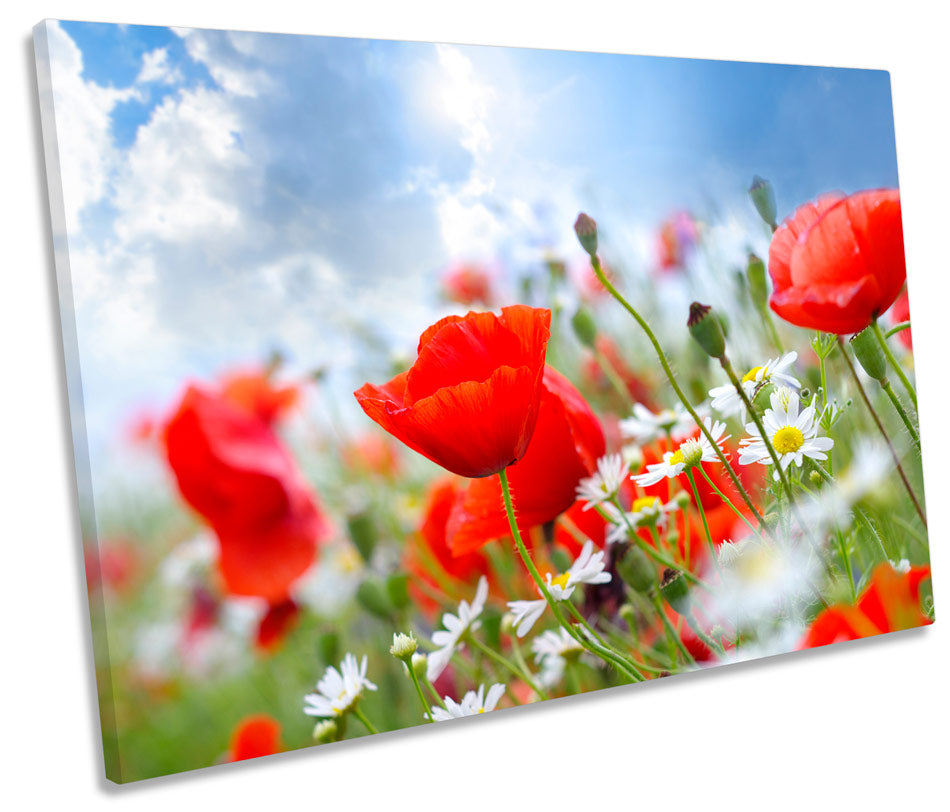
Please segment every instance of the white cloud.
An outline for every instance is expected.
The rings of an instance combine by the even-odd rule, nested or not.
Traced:
[[[156,82],[172,85],[182,81],[182,75],[179,69],[169,65],[167,48],[158,48],[144,54],[142,60],[142,67],[136,79],[137,84]]]
[[[118,158],[111,134],[111,114],[117,104],[137,96],[135,88],[118,89],[105,87],[83,79],[83,62],[81,52],[56,21],[48,21],[47,25],[53,95],[67,229],[71,236],[78,234],[81,213],[85,207],[102,199],[107,194],[109,178]]]

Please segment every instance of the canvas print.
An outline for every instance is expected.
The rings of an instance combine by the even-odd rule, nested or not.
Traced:
[[[121,783],[415,726],[438,728],[452,720],[930,624],[934,618],[908,295],[889,74],[876,71],[45,20],[35,28],[35,48],[106,774]]]

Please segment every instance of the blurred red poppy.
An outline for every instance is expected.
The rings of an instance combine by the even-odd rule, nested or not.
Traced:
[[[89,545],[84,550],[84,562],[88,587],[92,589],[101,585],[119,592],[124,592],[132,585],[140,568],[139,558],[135,546],[127,540],[104,540],[95,545]]]
[[[615,341],[608,335],[601,333],[595,338],[595,348],[621,379],[634,402],[641,403],[653,411],[657,408],[654,398],[654,390],[647,381],[640,377],[631,367],[621,352]],[[591,352],[586,357],[582,371],[586,383],[604,392],[612,391],[611,385],[596,356]]]
[[[330,528],[318,509],[314,496],[288,452],[267,423],[254,414],[196,386],[190,386],[164,430],[165,453],[184,499],[210,524],[220,543],[219,567],[228,591],[240,595],[257,595],[275,603],[284,600],[292,583],[314,562],[318,543]]]
[[[817,647],[837,642],[862,638],[884,633],[927,625],[933,621],[920,609],[920,585],[930,574],[930,566],[911,567],[906,573],[899,573],[888,563],[881,563],[874,571],[868,586],[859,597],[856,605],[835,605],[824,610],[815,618],[798,648]]]
[[[769,271],[773,284],[770,306],[782,318],[801,327],[841,334],[860,332],[890,307],[903,287],[906,276],[899,191],[895,190],[868,190],[846,197],[834,193],[802,206],[773,234],[769,255]]]
[[[280,752],[282,748],[280,740],[281,726],[274,718],[266,714],[245,717],[237,726],[232,735],[227,760],[232,762],[270,755]]]
[[[454,477],[445,477],[432,482],[427,493],[420,530],[410,537],[405,549],[404,563],[412,578],[409,585],[411,597],[423,609],[433,611],[438,608],[438,602],[431,597],[430,592],[445,593],[446,581],[464,584],[475,584],[480,576],[489,574],[489,561],[483,554],[476,552],[455,556],[449,548],[446,533],[446,526],[453,507],[462,490],[462,482]]]
[[[524,457],[509,469],[508,474],[519,527],[524,533],[534,526],[549,522],[575,504],[577,483],[594,472],[598,458],[605,453],[604,434],[598,419],[580,393],[566,378],[551,367],[546,367],[536,429]],[[500,483],[496,478],[471,480],[455,504],[448,520],[447,533],[451,550],[458,555],[477,549],[492,539],[510,536],[510,527],[504,505]]]
[[[447,299],[465,306],[481,305],[487,307],[492,307],[495,299],[493,288],[492,276],[486,267],[471,263],[459,263],[449,267],[443,275],[442,280],[443,293]]]
[[[294,385],[277,385],[268,371],[256,369],[231,371],[221,379],[221,393],[226,400],[251,412],[268,424],[273,424],[300,401],[300,389]]]
[[[345,446],[342,452],[344,461],[347,466],[360,472],[377,474],[382,477],[390,478],[396,476],[401,471],[401,462],[399,454],[395,445],[387,435],[375,431],[363,435]]]
[[[661,224],[657,234],[657,259],[660,270],[667,272],[683,267],[687,252],[696,242],[698,238],[698,231],[696,223],[688,212],[677,212]]]
[[[261,652],[270,653],[279,648],[283,641],[295,625],[300,614],[300,607],[292,600],[288,599],[277,603],[271,604],[259,623],[255,638],[255,644]]]
[[[895,325],[910,321],[909,297],[906,287],[894,304],[890,311],[891,320]],[[908,327],[897,334],[902,343],[909,349],[912,349],[912,330]]]
[[[411,369],[381,386],[367,383],[353,394],[367,415],[412,449],[454,473],[470,478],[494,475],[524,457],[537,421],[545,354],[550,333],[550,311],[517,305],[503,308],[500,315],[471,312],[464,317],[450,316],[429,327],[420,338],[417,359]]]

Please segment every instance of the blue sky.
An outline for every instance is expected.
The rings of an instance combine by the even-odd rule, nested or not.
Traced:
[[[420,330],[441,312],[433,280],[452,259],[491,259],[513,270],[531,270],[548,251],[577,258],[571,224],[580,208],[593,214],[634,273],[649,271],[652,232],[665,216],[683,207],[716,222],[726,261],[739,261],[750,246],[764,251],[762,228],[744,195],[754,173],[774,182],[781,216],[824,191],[897,185],[889,77],[883,72],[496,48],[53,22],[48,37],[88,430],[95,460],[130,411],[144,404],[168,404],[187,378],[210,378],[231,364],[261,359],[280,348],[297,371],[326,365],[339,392],[350,391],[384,366],[378,347],[411,352]]]

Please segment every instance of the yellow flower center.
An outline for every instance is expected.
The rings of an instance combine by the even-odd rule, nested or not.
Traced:
[[[477,711],[478,715],[479,714],[485,713],[485,709],[483,708],[479,708]]]
[[[678,449],[672,454],[669,460],[669,465],[675,465],[684,463],[684,458],[682,450]]]
[[[645,509],[657,506],[660,500],[655,496],[647,496],[636,499],[633,503],[632,508],[633,512],[639,512]]]
[[[751,382],[755,382],[758,374],[764,367],[757,366],[752,368],[746,373],[742,379],[742,383]]]
[[[566,589],[569,578],[569,573],[561,573],[552,579],[552,585],[556,585],[564,589]]]
[[[801,431],[797,428],[792,426],[779,429],[774,435],[772,439],[773,446],[778,453],[783,455],[789,453],[793,453],[798,451],[804,443],[804,437]]]

